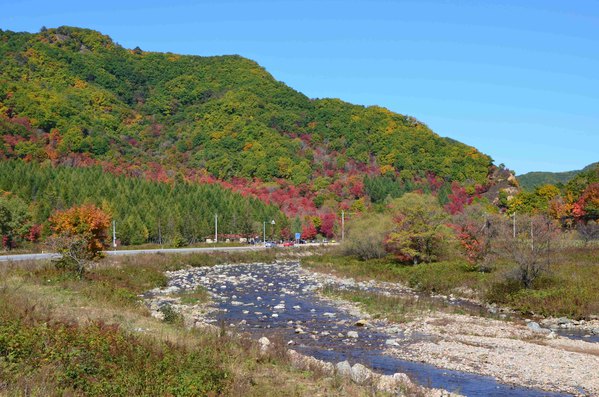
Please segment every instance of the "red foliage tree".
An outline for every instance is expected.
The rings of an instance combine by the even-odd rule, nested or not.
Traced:
[[[462,187],[459,183],[453,182],[452,185],[452,190],[448,197],[449,201],[444,207],[446,211],[453,215],[457,214],[462,212],[465,206],[472,204],[472,197],[468,195],[464,187]]]
[[[330,238],[334,237],[334,228],[336,219],[335,214],[331,213],[328,213],[323,215],[319,218],[321,218],[320,233],[324,236],[328,238]]]
[[[303,226],[302,229],[302,238],[307,239],[311,239],[315,238],[317,234],[317,230],[312,221],[308,220]]]

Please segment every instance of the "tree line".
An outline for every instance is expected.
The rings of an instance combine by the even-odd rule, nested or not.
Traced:
[[[123,244],[140,244],[148,242],[163,242],[167,244],[185,244],[197,242],[214,235],[214,213],[219,215],[219,234],[242,235],[261,235],[263,220],[275,220],[276,233],[288,226],[289,222],[279,209],[251,197],[245,197],[214,184],[164,183],[113,175],[104,171],[99,167],[55,167],[19,161],[2,161],[0,165],[0,191],[4,192],[0,197],[0,230],[8,246],[27,240],[36,240],[42,232],[48,234],[49,228],[41,228],[56,210],[65,210],[75,205],[94,204],[110,215],[117,225],[118,237]]]

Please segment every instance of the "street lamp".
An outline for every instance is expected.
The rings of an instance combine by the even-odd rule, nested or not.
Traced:
[[[274,230],[275,220],[273,220],[275,219],[271,220],[271,239],[274,240]]]
[[[266,244],[266,221],[264,221],[263,224],[263,243]],[[274,219],[270,221],[271,225],[271,237],[274,236],[274,229],[275,221]]]

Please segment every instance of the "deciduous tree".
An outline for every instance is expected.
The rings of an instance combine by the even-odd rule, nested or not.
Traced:
[[[394,227],[385,242],[387,250],[395,255],[401,262],[412,262],[416,264],[423,261],[428,262],[435,260],[442,251],[451,234],[446,224],[448,217],[434,196],[415,193],[408,193],[400,198],[393,201],[390,206],[394,217]]]
[[[86,262],[100,257],[102,249],[106,248],[107,230],[110,224],[110,216],[94,205],[88,204],[74,207],[63,211],[56,211],[49,220],[53,234],[49,241],[52,248],[62,255],[56,266],[75,270],[80,277],[84,271]]]
[[[498,236],[495,246],[495,251],[499,256],[517,263],[516,276],[524,288],[531,288],[534,281],[544,272],[548,269],[552,259],[553,243],[559,230],[549,218],[541,215],[521,215],[517,218],[514,229],[514,222],[506,219],[498,225]]]

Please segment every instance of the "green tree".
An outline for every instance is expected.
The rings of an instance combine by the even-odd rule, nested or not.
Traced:
[[[10,194],[0,195],[0,236],[2,243],[4,249],[9,250],[24,240],[33,225],[30,212],[25,203],[20,198]]]
[[[450,231],[446,224],[448,217],[434,196],[415,193],[408,193],[393,201],[390,206],[394,217],[394,226],[385,243],[387,250],[396,255],[397,259],[403,262],[412,262],[416,264],[420,262],[431,262],[437,259],[444,249],[447,242],[451,237]]]

